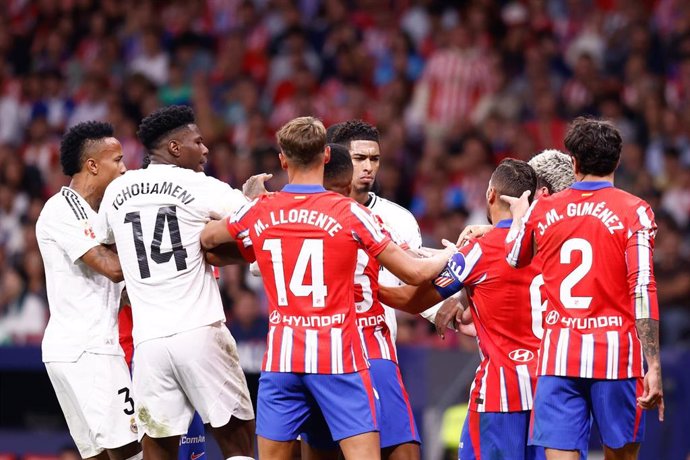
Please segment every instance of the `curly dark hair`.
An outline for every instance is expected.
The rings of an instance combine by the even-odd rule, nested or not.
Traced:
[[[335,129],[329,142],[341,144],[349,147],[351,141],[360,140],[374,141],[374,142],[379,143],[379,133],[377,128],[361,120],[350,120],[343,123],[338,124],[338,127]]]
[[[335,133],[344,123],[337,123],[329,126],[326,131],[326,142],[330,144],[334,143],[333,142],[333,138]]]
[[[64,135],[60,144],[60,161],[64,174],[71,177],[79,172],[82,168],[84,160],[84,154],[85,148],[89,143],[113,136],[114,132],[112,124],[96,121],[81,122],[69,129]]]
[[[578,171],[583,174],[591,174],[597,176],[606,176],[614,172],[618,165],[622,147],[622,139],[620,133],[611,122],[584,117],[578,117],[572,123],[565,137],[565,146],[572,156],[576,159]]]
[[[150,114],[142,120],[137,131],[137,135],[144,146],[149,151],[154,150],[165,135],[182,127],[195,123],[194,111],[188,106],[175,105],[162,108]]]

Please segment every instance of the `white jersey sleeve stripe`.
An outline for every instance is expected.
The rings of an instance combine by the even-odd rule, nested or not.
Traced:
[[[651,278],[651,266],[649,244],[649,235],[648,231],[639,231],[637,234],[637,255],[638,271],[635,289],[636,311],[636,318],[646,318],[650,317],[651,311],[649,298],[649,294],[647,288]]]
[[[385,239],[385,235],[381,231],[377,223],[373,221],[370,215],[361,209],[356,203],[351,203],[351,211],[370,233],[376,242],[380,242]]]

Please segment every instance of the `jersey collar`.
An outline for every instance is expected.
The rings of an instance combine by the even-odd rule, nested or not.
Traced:
[[[575,182],[571,187],[573,189],[578,190],[589,191],[593,191],[613,187],[613,183],[606,181],[583,181],[579,182]]]
[[[283,192],[303,194],[309,194],[325,192],[326,191],[322,185],[314,184],[286,184],[282,190]]]
[[[502,219],[504,220],[500,220],[495,226],[495,228],[510,228],[512,224],[512,219]]]

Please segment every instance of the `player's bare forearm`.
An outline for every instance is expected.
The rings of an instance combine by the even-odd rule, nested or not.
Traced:
[[[107,247],[102,245],[99,245],[92,248],[83,255],[81,259],[84,263],[95,271],[115,282],[123,281],[124,277],[119,259],[116,253]]]
[[[412,314],[418,314],[441,301],[442,299],[430,283],[427,283],[420,286],[409,286],[393,287],[379,286],[379,299],[385,304],[393,308]]]
[[[378,261],[394,275],[406,284],[411,285],[419,285],[436,277],[443,269],[454,250],[448,249],[432,256],[428,258],[422,259],[412,257],[395,244],[391,243],[376,257]]]
[[[654,367],[660,368],[659,333],[659,326],[658,321],[650,318],[636,319],[636,326],[638,335],[643,348],[645,358],[650,369]]]
[[[233,241],[232,235],[228,232],[226,219],[222,219],[209,222],[202,231],[200,238],[201,247],[205,250],[210,250],[224,243],[227,243]]]
[[[246,261],[241,254],[236,241],[230,241],[232,242],[223,243],[211,249],[204,251],[205,261],[211,265],[218,267],[246,263]]]

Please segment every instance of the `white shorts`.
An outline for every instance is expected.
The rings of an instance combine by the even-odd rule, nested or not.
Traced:
[[[132,384],[128,367],[122,356],[96,354],[84,352],[76,362],[45,362],[47,372],[66,420],[70,433],[82,457],[86,458],[96,456],[105,449],[114,449],[137,441],[137,428],[134,415],[134,403],[132,399]]]
[[[225,426],[232,417],[243,420],[253,420],[254,414],[245,377],[240,365],[235,341],[225,324],[217,323],[170,336],[146,341],[137,346],[134,354],[133,377],[137,422],[139,429],[139,440],[145,434],[153,438],[159,438],[186,434],[196,409],[205,425],[209,422],[212,427]]]

